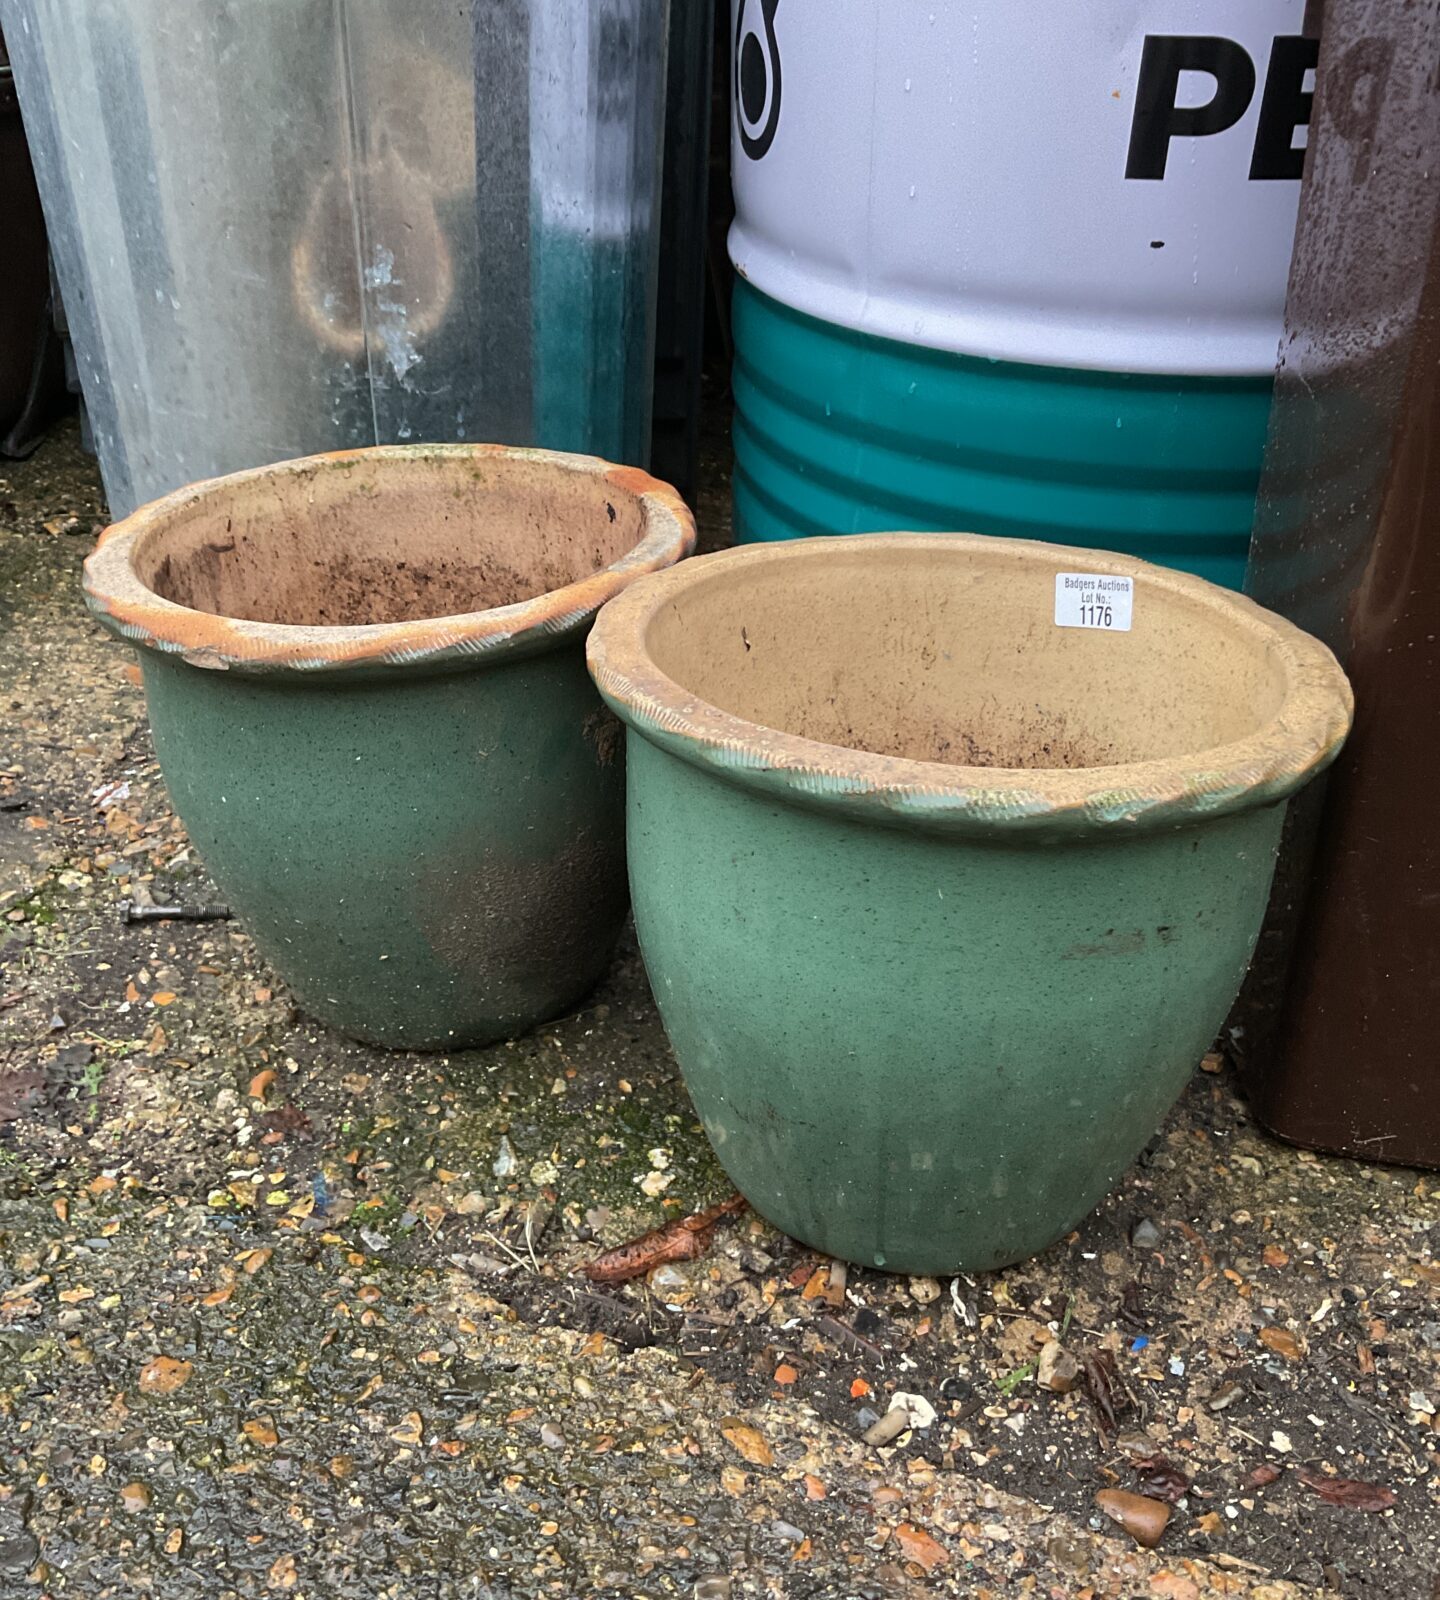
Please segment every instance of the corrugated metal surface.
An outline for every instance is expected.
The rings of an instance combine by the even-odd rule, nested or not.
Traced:
[[[417,0],[195,0],[179,7],[150,0],[5,0],[7,36],[111,511],[117,515],[188,481],[304,454],[407,439],[533,443],[638,462],[649,453],[666,0]]]

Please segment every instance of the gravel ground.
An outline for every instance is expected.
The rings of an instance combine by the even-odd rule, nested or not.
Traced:
[[[1338,1595],[1394,1600],[1440,1597],[1440,1208],[1435,1177],[1321,1157],[1271,1142],[1251,1122],[1225,1061],[1211,1057],[1151,1146],[1094,1217],[1037,1260],[976,1280],[907,1280],[834,1267],[745,1213],[722,1220],[702,1258],[601,1286],[577,1272],[600,1252],[729,1194],[679,1082],[632,946],[583,1011],[522,1042],[451,1057],[393,1056],[351,1044],[303,1018],[234,922],[123,923],[122,901],[206,907],[219,899],[166,803],[128,653],[87,622],[77,572],[104,515],[95,471],[69,425],[0,482],[0,1595],[189,1597],[860,1596],[922,1593],[1071,1600]],[[1102,1490],[1141,1492],[1141,1512],[1170,1520],[1153,1551],[1096,1512]],[[725,542],[723,478],[713,471],[700,507],[707,543]],[[910,1426],[883,1443],[863,1437],[894,1405]]]

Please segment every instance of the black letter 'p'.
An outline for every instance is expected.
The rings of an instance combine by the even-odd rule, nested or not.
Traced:
[[[1233,126],[1246,111],[1255,90],[1256,75],[1253,61],[1245,49],[1234,40],[1216,36],[1148,35],[1144,42],[1125,178],[1163,179],[1171,138],[1219,133]],[[1177,107],[1179,81],[1182,71],[1203,71],[1215,79],[1215,93],[1207,103],[1193,107]]]

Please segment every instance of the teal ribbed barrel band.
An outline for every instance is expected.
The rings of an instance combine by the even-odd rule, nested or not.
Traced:
[[[899,343],[826,323],[778,303],[741,279],[734,296],[734,507],[736,536],[742,542],[864,530],[971,531],[1111,549],[1190,571],[1234,589],[1242,586],[1271,397],[1270,377],[1207,377],[1083,370],[988,360]]]

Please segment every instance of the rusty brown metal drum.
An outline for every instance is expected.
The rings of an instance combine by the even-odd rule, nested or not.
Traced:
[[[1249,1092],[1261,1120],[1297,1143],[1389,1162],[1440,1166],[1440,664],[1440,188],[1434,173],[1440,153],[1440,10],[1379,0],[1341,0],[1326,7],[1311,150],[1287,305],[1287,322],[1247,589],[1327,641],[1349,671],[1358,703],[1354,730],[1325,787],[1298,801],[1237,1043]]]

